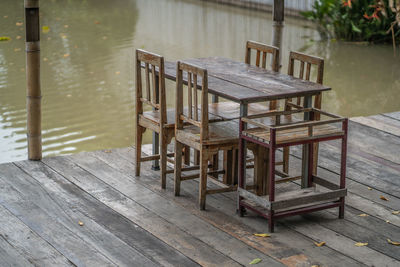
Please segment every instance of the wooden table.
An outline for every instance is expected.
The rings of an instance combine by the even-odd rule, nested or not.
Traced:
[[[304,107],[312,107],[312,96],[321,94],[322,92],[332,89],[323,85],[299,79],[288,75],[275,72],[229,59],[217,57],[189,59],[182,61],[208,69],[208,89],[210,93],[216,96],[213,100],[218,102],[218,97],[222,97],[226,99],[240,104],[240,117],[247,116],[248,106],[249,103],[261,102],[298,97],[304,97]],[[165,62],[165,75],[167,79],[176,80],[176,63],[172,62]],[[307,162],[308,148],[304,147],[305,156],[303,158],[303,175],[302,184],[307,188],[307,179],[303,178],[308,176],[308,166]],[[245,141],[242,145],[243,151],[247,151]],[[305,119],[309,119],[307,113]],[[198,84],[202,84],[199,80]]]

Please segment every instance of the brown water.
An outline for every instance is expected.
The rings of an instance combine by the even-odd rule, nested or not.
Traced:
[[[268,14],[194,0],[68,0],[41,0],[41,24],[50,28],[50,32],[41,34],[43,113],[43,146],[44,156],[49,156],[133,145],[134,139],[134,48],[143,48],[163,55],[169,60],[211,56],[220,56],[243,60],[245,41],[249,39],[271,44],[271,16]],[[364,46],[334,42],[313,42],[309,39],[318,39],[318,35],[307,22],[288,18],[284,29],[283,64],[282,72],[286,72],[288,50],[298,50],[326,58],[325,83],[334,89],[325,95],[322,103],[325,109],[347,116],[367,115],[400,110],[399,92],[400,88],[400,57],[394,58],[391,46]],[[0,162],[14,161],[27,158],[26,141],[24,25],[18,26],[24,16],[23,1],[1,0],[0,5],[0,36],[9,36],[13,40],[0,43]],[[167,83],[171,91],[168,102],[173,107],[173,83]],[[146,141],[151,141],[148,134]]]

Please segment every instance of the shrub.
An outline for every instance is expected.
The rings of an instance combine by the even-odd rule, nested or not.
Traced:
[[[327,37],[341,39],[349,41],[365,41],[378,43],[394,41],[400,41],[400,0],[316,0],[312,11],[302,13],[305,17],[317,23],[318,30],[320,31],[322,37]]]

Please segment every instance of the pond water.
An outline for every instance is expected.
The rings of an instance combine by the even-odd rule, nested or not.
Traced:
[[[43,107],[43,155],[49,156],[108,148],[125,147],[134,144],[134,49],[141,48],[164,55],[168,61],[196,57],[221,56],[243,61],[245,41],[249,39],[271,44],[271,14],[194,0],[67,0],[41,0],[41,25],[49,27],[48,33],[41,33],[41,56]],[[337,42],[317,42],[318,34],[309,23],[299,19],[287,18],[284,29],[283,62],[282,73],[287,71],[288,50],[297,50],[326,58],[324,83],[332,87],[332,91],[323,96],[323,106],[326,110],[346,116],[360,116],[400,110],[399,92],[400,88],[400,56],[394,57],[391,46],[356,45]],[[0,4],[0,36],[9,36],[13,40],[0,43],[0,162],[5,162],[26,159],[26,111],[24,33],[24,14],[23,1],[2,0]],[[173,107],[174,85],[167,83],[171,90],[167,102]],[[146,135],[146,141],[150,143],[150,135]]]

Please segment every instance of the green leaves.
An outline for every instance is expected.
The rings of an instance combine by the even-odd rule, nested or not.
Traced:
[[[354,32],[361,33],[362,32],[361,29],[359,29],[356,25],[355,26],[353,22],[351,22],[352,27],[352,31]]]

